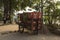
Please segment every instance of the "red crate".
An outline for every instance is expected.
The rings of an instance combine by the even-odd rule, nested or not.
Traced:
[[[20,22],[21,20],[24,24],[26,28],[27,27],[31,29],[32,31],[37,29],[36,28],[37,26],[38,30],[42,28],[42,22],[41,24],[42,20],[41,17],[42,19],[42,14],[39,12],[30,12],[25,14],[23,13],[24,14],[19,14],[20,16],[19,15],[20,19]],[[24,21],[25,19],[23,21],[23,19],[26,15],[26,18],[27,16],[26,21]]]

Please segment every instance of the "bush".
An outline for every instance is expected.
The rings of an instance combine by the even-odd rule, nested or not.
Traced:
[[[56,29],[59,29],[57,24],[50,24],[52,25],[48,25],[48,28],[51,33],[55,34],[60,35],[60,31]]]

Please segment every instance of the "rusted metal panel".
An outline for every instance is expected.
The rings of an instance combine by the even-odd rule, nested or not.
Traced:
[[[38,12],[26,12],[28,13],[19,14],[20,18],[19,16],[20,20],[18,21],[22,21],[24,23],[23,26],[24,24],[27,29],[28,29],[28,28],[33,31],[34,30],[38,29],[39,31],[42,27],[42,23],[40,22],[42,22],[41,17],[42,19],[42,13]]]

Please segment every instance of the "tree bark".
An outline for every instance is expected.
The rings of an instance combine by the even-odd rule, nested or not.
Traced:
[[[8,13],[8,0],[3,0],[4,4],[4,19],[3,17],[4,24],[6,24]]]
[[[13,0],[9,0],[9,7],[8,5],[9,9],[8,7],[9,11],[8,9],[9,13],[9,17],[10,23],[12,23],[11,18],[12,10],[11,1]]]
[[[3,19],[4,23],[5,25],[7,21],[10,21],[9,23],[11,23],[11,4],[11,0],[3,0],[4,6],[4,19],[3,17],[4,21]]]

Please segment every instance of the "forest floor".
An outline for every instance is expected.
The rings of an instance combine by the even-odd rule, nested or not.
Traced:
[[[4,25],[0,26],[0,40],[60,40],[60,36],[59,36],[52,34],[44,34],[38,33],[38,35],[33,35],[25,33],[22,33],[22,34],[16,31],[18,31],[18,25],[16,24],[10,24],[8,25]]]

